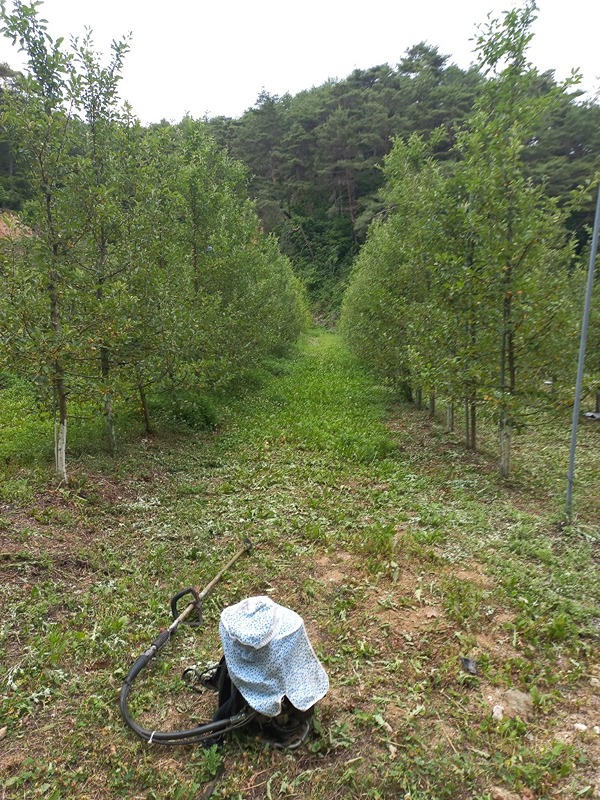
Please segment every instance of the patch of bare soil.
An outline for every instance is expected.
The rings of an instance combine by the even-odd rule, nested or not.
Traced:
[[[352,562],[352,555],[346,551],[340,550],[333,554],[325,554],[316,559],[314,563],[315,567],[314,578],[322,583],[326,586],[334,586],[343,582],[354,575],[355,568]]]
[[[18,587],[42,576],[54,578],[80,578],[94,569],[87,556],[87,551],[98,541],[104,541],[111,528],[120,519],[119,506],[138,498],[138,490],[135,484],[120,484],[104,476],[88,476],[84,487],[77,492],[51,487],[36,495],[32,507],[24,508],[9,504],[0,505],[0,516],[3,520],[2,537],[0,548],[0,580]]]
[[[567,744],[574,744],[585,752],[589,763],[589,779],[596,787],[596,796],[600,796],[600,667],[596,666],[591,674],[575,689],[568,692],[563,698],[561,705],[561,714],[554,732],[556,738]]]

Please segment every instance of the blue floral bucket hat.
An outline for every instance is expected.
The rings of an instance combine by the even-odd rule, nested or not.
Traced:
[[[228,671],[233,682],[249,705],[264,716],[275,717],[281,713],[284,695],[299,711],[306,711],[322,698],[329,689],[329,680],[309,641],[302,618],[295,612],[274,602],[269,596],[259,596],[249,598],[224,609],[221,615],[219,629]]]

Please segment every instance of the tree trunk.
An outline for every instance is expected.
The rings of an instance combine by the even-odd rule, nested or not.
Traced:
[[[500,389],[506,399],[501,410],[500,426],[500,463],[499,467],[500,477],[504,479],[510,477],[511,459],[512,422],[509,416],[508,400],[516,392],[516,373],[514,323],[512,314],[513,308],[513,272],[514,266],[512,261],[509,257],[504,267],[502,317],[502,332],[500,374]],[[513,243],[513,217],[515,209],[512,199],[512,191],[510,191],[508,201],[507,241],[509,246],[509,253]]]
[[[465,398],[465,432],[466,448],[469,450],[476,451],[477,447],[477,403],[474,395]]]
[[[309,239],[306,234],[302,225],[298,224],[296,227],[292,228],[292,232],[300,232],[302,236],[306,246],[312,259],[315,259],[315,254]],[[291,218],[288,213],[288,219]]]
[[[55,376],[54,381],[55,395],[58,408],[58,420],[55,419],[55,465],[56,471],[61,481],[67,485],[69,484],[69,480],[66,467],[67,420],[67,397],[62,369],[58,363],[55,363]]]
[[[107,438],[109,452],[113,457],[116,453],[116,440],[112,396],[112,392],[109,388],[110,365],[110,350],[108,344],[104,342],[100,349],[100,360],[102,380],[105,394],[104,399],[104,410],[105,430]],[[104,226],[102,224],[100,231],[99,256],[97,266],[98,275],[96,293],[97,298],[101,304],[103,299],[107,254],[107,234]]]
[[[508,291],[505,295],[503,311],[504,323],[504,330],[502,340],[501,367],[501,389],[507,398],[514,393],[516,386],[516,377],[514,335],[512,329],[512,307],[511,296]],[[499,424],[500,440],[500,460],[499,469],[500,477],[504,479],[510,477],[512,426],[507,409],[503,407]]]
[[[506,414],[504,414],[500,422],[500,478],[505,479],[510,478],[511,468],[511,453],[512,431],[512,426]]]
[[[108,443],[109,452],[111,456],[116,456],[116,437],[112,399],[112,395],[109,391],[106,396],[104,406],[105,429]]]
[[[595,401],[595,411],[596,413],[600,413],[600,390],[596,390]]]
[[[469,401],[467,396],[464,401],[465,419],[465,443],[466,449],[471,449],[470,429],[469,408]]]
[[[432,420],[433,419],[435,418],[435,393],[431,392],[429,396],[429,416]]]
[[[198,294],[200,290],[199,258],[198,246],[195,240],[192,244],[192,265],[193,285],[194,293]]]
[[[104,410],[105,428],[108,443],[109,453],[114,456],[116,453],[116,441],[114,417],[112,393],[108,388],[108,382],[110,370],[110,360],[108,348],[102,346],[101,351],[101,368],[103,380],[105,388]]]
[[[454,432],[454,404],[452,401],[448,403],[446,410],[446,423],[448,432]]]
[[[150,434],[154,433],[154,429],[152,425],[144,386],[140,368],[136,365],[136,369],[138,384],[138,389],[145,427],[146,432]]]
[[[471,450],[475,452],[477,449],[477,407],[476,400],[472,397],[470,404],[470,417],[469,421],[470,429],[470,442]]]
[[[67,419],[67,391],[65,382],[63,365],[57,356],[53,364],[53,380],[55,396],[55,401],[58,406],[58,424],[55,416],[55,467],[60,480],[68,486],[69,480],[66,465]],[[60,299],[59,284],[59,274],[57,266],[59,254],[59,247],[56,239],[52,246],[52,256],[53,262],[48,289],[50,305],[50,325],[54,334],[58,339],[61,329]],[[46,211],[50,230],[54,236],[51,197],[47,192],[46,197]]]
[[[421,388],[417,388],[415,394],[416,406],[419,411],[422,407],[422,392]]]

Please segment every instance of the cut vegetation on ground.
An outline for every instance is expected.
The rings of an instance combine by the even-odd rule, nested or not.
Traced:
[[[584,427],[577,487],[578,519],[569,530],[559,527],[569,429],[545,427],[521,437],[515,451],[515,473],[510,483],[500,483],[482,433],[482,453],[467,453],[458,437],[410,406],[397,407],[360,372],[334,333],[313,333],[293,361],[274,362],[264,386],[231,405],[218,432],[150,436],[130,444],[117,462],[94,454],[74,462],[73,488],[58,487],[44,467],[22,467],[13,457],[0,484],[0,598],[0,779],[3,798],[173,798],[322,798],[499,799],[600,797],[599,531],[598,496],[600,429]],[[163,749],[137,741],[119,718],[117,692],[131,663],[169,621],[169,597],[189,584],[204,586],[247,536],[257,545],[207,601],[204,628],[183,630],[134,688],[133,709],[150,727],[175,728],[204,721],[213,710],[184,687],[180,677],[185,666],[209,664],[219,658],[218,615],[224,606],[252,594],[266,594],[303,615],[312,641],[329,674],[332,689],[318,707],[315,732],[307,745],[292,755],[269,749],[239,733],[221,749]]]

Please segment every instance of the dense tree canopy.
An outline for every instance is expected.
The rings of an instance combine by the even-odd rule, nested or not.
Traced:
[[[435,47],[422,42],[410,48],[395,67],[386,64],[352,72],[347,78],[329,82],[293,96],[274,97],[263,91],[255,106],[238,119],[215,118],[207,122],[218,141],[249,168],[250,184],[265,229],[277,233],[284,252],[290,256],[298,273],[306,279],[314,301],[338,305],[350,264],[365,239],[369,223],[384,210],[382,163],[395,138],[407,139],[415,133],[429,139],[435,130],[433,156],[449,169],[458,156],[454,147],[457,131],[464,123],[490,77],[477,67],[462,71]],[[528,173],[550,195],[564,201],[570,191],[600,167],[600,109],[595,103],[581,102],[576,89],[563,93],[559,102],[544,109],[531,128],[531,137],[520,154]],[[586,240],[594,210],[589,202],[572,212],[566,224],[576,232],[580,248]],[[538,74],[527,90],[531,99],[551,93],[556,86],[552,73]]]
[[[435,392],[467,404],[470,446],[475,446],[476,410],[487,402],[507,430],[520,423],[517,396],[531,400],[541,372],[555,359],[544,330],[556,321],[556,342],[567,329],[573,251],[585,252],[594,199],[575,188],[590,181],[600,166],[600,106],[580,100],[575,81],[560,87],[551,72],[540,74],[525,61],[535,3],[505,18],[506,36],[490,22],[478,41],[479,64],[464,71],[435,47],[423,42],[409,48],[396,66],[381,64],[302,92],[277,98],[264,91],[243,117],[156,125],[145,131],[118,102],[117,85],[127,42],[115,43],[110,64],[102,66],[89,38],[67,50],[48,38],[32,7],[16,2],[16,15],[5,17],[6,30],[30,55],[29,71],[22,77],[3,64],[0,73],[0,99],[4,113],[0,151],[0,205],[19,210],[35,235],[9,251],[16,283],[24,297],[36,286],[31,308],[51,307],[49,330],[33,335],[8,300],[4,306],[8,354],[37,352],[36,369],[60,397],[69,359],[85,362],[78,349],[90,344],[100,369],[102,402],[110,441],[114,399],[134,387],[140,394],[168,379],[220,385],[264,354],[291,340],[302,324],[300,289],[286,256],[320,308],[335,309],[340,305],[352,261],[363,247],[345,300],[345,327],[392,379],[414,393]],[[88,389],[80,377],[65,390],[64,398]],[[542,298],[556,298],[551,312],[536,308]],[[501,343],[498,364],[491,360],[498,338]],[[15,325],[27,328],[29,336],[14,335]],[[92,318],[94,334],[86,339]]]
[[[56,413],[56,458],[58,473],[67,481],[66,456],[68,409],[73,400],[93,403],[104,415],[110,451],[115,452],[115,404],[136,401],[149,431],[152,425],[147,394],[192,392],[198,403],[207,390],[225,386],[271,354],[283,352],[296,338],[307,320],[302,289],[276,243],[262,233],[253,204],[248,200],[243,169],[215,144],[202,124],[187,119],[180,127],[157,126],[145,131],[120,102],[117,89],[128,42],[113,42],[109,62],[103,65],[89,34],[66,50],[61,39],[53,41],[33,6],[15,2],[13,14],[4,14],[4,33],[20,43],[29,61],[27,70],[2,91],[2,122],[10,152],[16,152],[28,188],[21,215],[30,235],[15,232],[2,238],[0,252],[0,366],[36,384],[42,402]]]
[[[23,174],[13,148],[9,144],[5,129],[0,129],[0,208],[18,210],[27,195],[27,189]],[[0,64],[0,103],[5,92],[10,90],[18,74],[6,64]]]
[[[255,106],[237,120],[218,118],[207,122],[216,139],[249,168],[250,184],[265,229],[277,233],[282,245],[317,300],[338,302],[349,265],[363,242],[370,222],[384,208],[380,194],[383,180],[380,166],[394,135],[409,135],[415,131],[425,133],[442,124],[447,136],[437,144],[441,158],[452,144],[455,122],[462,121],[472,105],[481,78],[475,70],[464,71],[446,64],[447,57],[439,54],[437,48],[422,43],[410,49],[396,69],[384,64],[365,70],[356,70],[343,81],[332,81],[294,96],[275,97],[262,92]]]
[[[219,117],[205,121],[217,142],[248,167],[249,186],[265,231],[277,235],[283,252],[291,258],[296,273],[304,279],[316,305],[338,308],[351,262],[364,242],[368,226],[378,214],[384,213],[382,163],[396,137],[407,139],[415,133],[427,139],[436,131],[433,155],[449,169],[456,158],[456,132],[466,119],[490,77],[476,66],[463,71],[433,45],[421,42],[408,49],[395,66],[384,64],[354,71],[348,76],[296,94],[279,97],[262,90],[255,105],[238,119]],[[552,196],[564,201],[570,191],[600,167],[600,107],[591,101],[583,102],[575,88],[540,115],[521,154],[527,172]],[[0,133],[0,207],[18,209],[28,191],[17,145],[12,148]],[[592,203],[586,203],[571,212],[566,224],[577,234],[578,248],[584,248],[593,214]],[[556,85],[552,72],[539,74],[528,88],[532,98],[550,93]],[[7,87],[16,76],[5,64],[0,73],[1,87]]]

